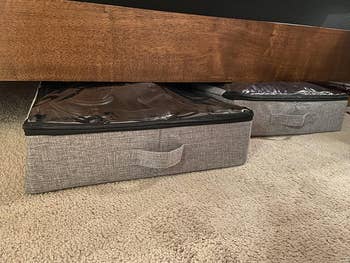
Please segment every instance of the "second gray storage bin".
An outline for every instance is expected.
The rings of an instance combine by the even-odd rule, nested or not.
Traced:
[[[200,91],[219,100],[232,104],[243,106],[253,110],[254,114],[254,118],[252,128],[252,136],[265,136],[284,135],[303,134],[320,132],[337,131],[341,129],[345,111],[347,104],[347,95],[344,93],[328,89],[324,87],[310,83],[302,82],[295,83],[281,82],[275,82],[273,83],[241,84],[237,83],[214,85],[200,85],[196,86]]]

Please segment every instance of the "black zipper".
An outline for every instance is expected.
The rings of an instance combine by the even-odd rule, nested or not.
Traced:
[[[216,115],[206,116],[205,118],[191,119],[166,120],[154,121],[147,121],[123,123],[119,123],[103,125],[85,124],[75,124],[53,123],[33,123],[26,120],[23,125],[23,128],[26,136],[45,135],[66,135],[81,134],[105,132],[128,131],[158,129],[177,127],[190,126],[204,125],[219,124],[240,122],[251,121],[253,118],[253,112],[247,109],[242,112],[233,114],[221,115]]]
[[[345,94],[335,95],[314,95],[302,96],[292,95],[294,96],[286,95],[253,95],[241,95],[243,94],[227,95],[231,92],[225,92],[222,96],[227,99],[232,100],[240,100],[261,101],[288,101],[292,102],[292,101],[296,102],[300,101],[301,102],[307,102],[328,101],[336,101],[347,100],[348,98],[349,97]]]

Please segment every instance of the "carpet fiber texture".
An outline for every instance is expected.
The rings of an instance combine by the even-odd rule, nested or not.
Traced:
[[[350,116],[347,115],[341,132],[296,136],[252,139],[247,165],[233,168],[115,183],[72,189],[37,195],[24,195],[24,173],[26,150],[25,139],[21,127],[34,92],[32,87],[6,87],[13,85],[4,83],[0,90],[0,262],[328,262],[350,262]]]

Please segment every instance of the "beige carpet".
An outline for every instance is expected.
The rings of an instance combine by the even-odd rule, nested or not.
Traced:
[[[32,88],[0,89],[0,245],[0,262],[328,262],[350,262],[350,115],[347,115],[342,132],[264,139],[258,138],[252,139],[248,164],[234,168],[79,188],[40,195],[25,195],[23,191],[25,152],[26,146],[21,126],[33,92]]]

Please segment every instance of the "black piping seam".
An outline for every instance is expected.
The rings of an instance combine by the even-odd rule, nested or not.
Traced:
[[[302,96],[296,97],[298,96],[290,97],[285,97],[276,95],[270,96],[254,96],[234,95],[234,96],[227,94],[229,92],[227,92],[222,95],[222,97],[231,100],[241,100],[262,101],[288,101],[292,102],[292,101],[296,102],[300,101],[301,102],[307,102],[328,101],[335,101],[348,100],[348,96],[346,95],[336,95],[330,96],[324,95],[324,97],[322,96],[306,96],[300,97]]]
[[[206,125],[231,123],[251,121],[253,118],[253,113],[251,110],[247,110],[243,113],[238,113],[227,116],[213,116],[210,118],[193,120],[177,120],[157,121],[139,122],[120,124],[98,125],[80,124],[61,124],[55,123],[37,124],[31,123],[26,120],[23,125],[23,128],[26,136],[43,135],[70,135],[77,134],[96,133],[105,132],[128,131],[158,129],[178,127],[189,126]]]

